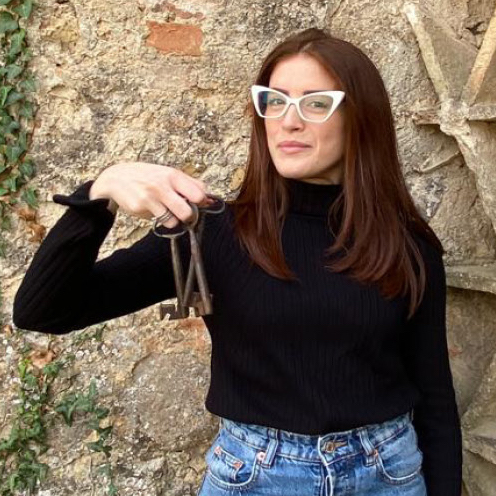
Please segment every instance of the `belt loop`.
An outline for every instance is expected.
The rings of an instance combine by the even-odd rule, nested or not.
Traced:
[[[366,464],[367,466],[375,464],[375,459],[377,452],[372,443],[370,439],[368,431],[366,427],[358,429],[358,434],[363,448],[365,452],[366,458]]]
[[[267,433],[269,437],[269,442],[266,449],[265,453],[259,458],[263,467],[267,468],[271,468],[277,450],[278,444],[278,429],[267,427]]]

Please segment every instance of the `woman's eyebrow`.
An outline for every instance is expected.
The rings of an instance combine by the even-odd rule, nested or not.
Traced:
[[[308,90],[303,92],[304,95],[313,93],[325,91],[330,91],[328,90],[320,90],[316,89],[318,90]],[[289,92],[286,90],[273,87],[275,88],[270,88],[279,91],[289,96]]]

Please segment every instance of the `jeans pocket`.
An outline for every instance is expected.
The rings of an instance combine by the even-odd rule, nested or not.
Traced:
[[[411,421],[391,438],[383,442],[376,447],[377,451],[377,457],[378,469],[381,479],[390,484],[397,485],[406,484],[415,479],[422,469],[423,454],[418,447],[418,441],[416,432]]]
[[[256,480],[260,467],[260,463],[257,456],[259,450],[250,446],[236,438],[226,431],[222,430],[217,437],[206,455],[207,475],[211,483],[223,489],[247,489],[252,487]]]

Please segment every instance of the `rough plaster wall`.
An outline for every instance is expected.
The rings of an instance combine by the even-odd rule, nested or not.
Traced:
[[[359,45],[378,66],[390,95],[396,123],[399,150],[407,180],[416,201],[444,243],[449,265],[494,263],[496,248],[493,220],[479,194],[475,173],[467,166],[454,137],[434,123],[420,124],[414,118],[421,110],[439,106],[439,98],[401,0],[323,1],[233,1],[87,0],[39,0],[29,32],[39,84],[36,129],[32,151],[38,165],[38,176],[33,182],[40,192],[39,222],[50,228],[65,209],[51,202],[53,193],[68,193],[85,180],[95,178],[103,168],[119,160],[152,162],[177,167],[208,182],[212,192],[228,197],[235,194],[243,174],[249,127],[244,114],[248,89],[263,57],[276,43],[290,33],[310,26],[329,27],[333,33]],[[216,420],[202,406],[209,379],[209,338],[199,318],[168,325],[158,320],[157,308],[150,308],[109,322],[101,345],[93,340],[78,345],[73,334],[53,340],[36,332],[12,338],[4,334],[0,362],[0,394],[7,400],[0,404],[1,434],[7,433],[15,394],[13,377],[22,339],[41,349],[51,346],[55,351],[76,352],[76,361],[54,388],[61,391],[70,381],[75,389],[85,388],[95,376],[103,404],[111,405],[114,426],[113,459],[120,494],[147,495],[194,495],[204,469],[203,455],[218,426]],[[470,412],[470,405],[479,398],[490,398],[495,374],[489,373],[496,348],[494,292],[469,287],[449,289],[450,352],[461,413]],[[100,461],[89,456],[83,442],[88,434],[80,424],[71,429],[57,422],[50,431],[52,447],[44,457],[52,468],[50,478],[44,485],[44,496],[104,494],[106,484],[94,474],[93,465]],[[479,49],[495,6],[493,1],[427,0],[412,2],[442,22],[475,53]],[[1,261],[1,281],[5,298],[3,312],[10,316],[12,297],[38,245],[29,242],[24,223],[18,221],[8,254],[8,263]],[[120,214],[100,253],[100,258],[141,238],[148,230],[150,224]],[[485,495],[495,468],[473,448],[465,474],[472,495]]]

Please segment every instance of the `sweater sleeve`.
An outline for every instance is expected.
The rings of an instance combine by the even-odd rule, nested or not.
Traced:
[[[96,262],[99,250],[114,222],[115,216],[107,209],[108,199],[90,200],[88,194],[93,181],[87,181],[69,196],[57,195],[52,196],[55,202],[69,207],[48,233],[35,254],[15,296],[13,308],[13,322],[18,328],[54,334],[62,334],[136,311],[176,295],[170,251],[170,239],[157,237],[152,231],[128,248],[118,249],[106,258]],[[189,256],[189,245],[182,240],[187,236],[181,236],[179,240],[183,269]]]
[[[423,242],[421,247],[426,265],[426,287],[423,299],[415,314],[408,323],[403,345],[403,350],[409,375],[420,392],[421,397],[413,412],[413,423],[418,435],[419,448],[423,453],[423,470],[429,496],[460,496],[462,481],[462,438],[458,411],[449,360],[446,329],[446,276],[442,254],[431,246],[427,248]]]

